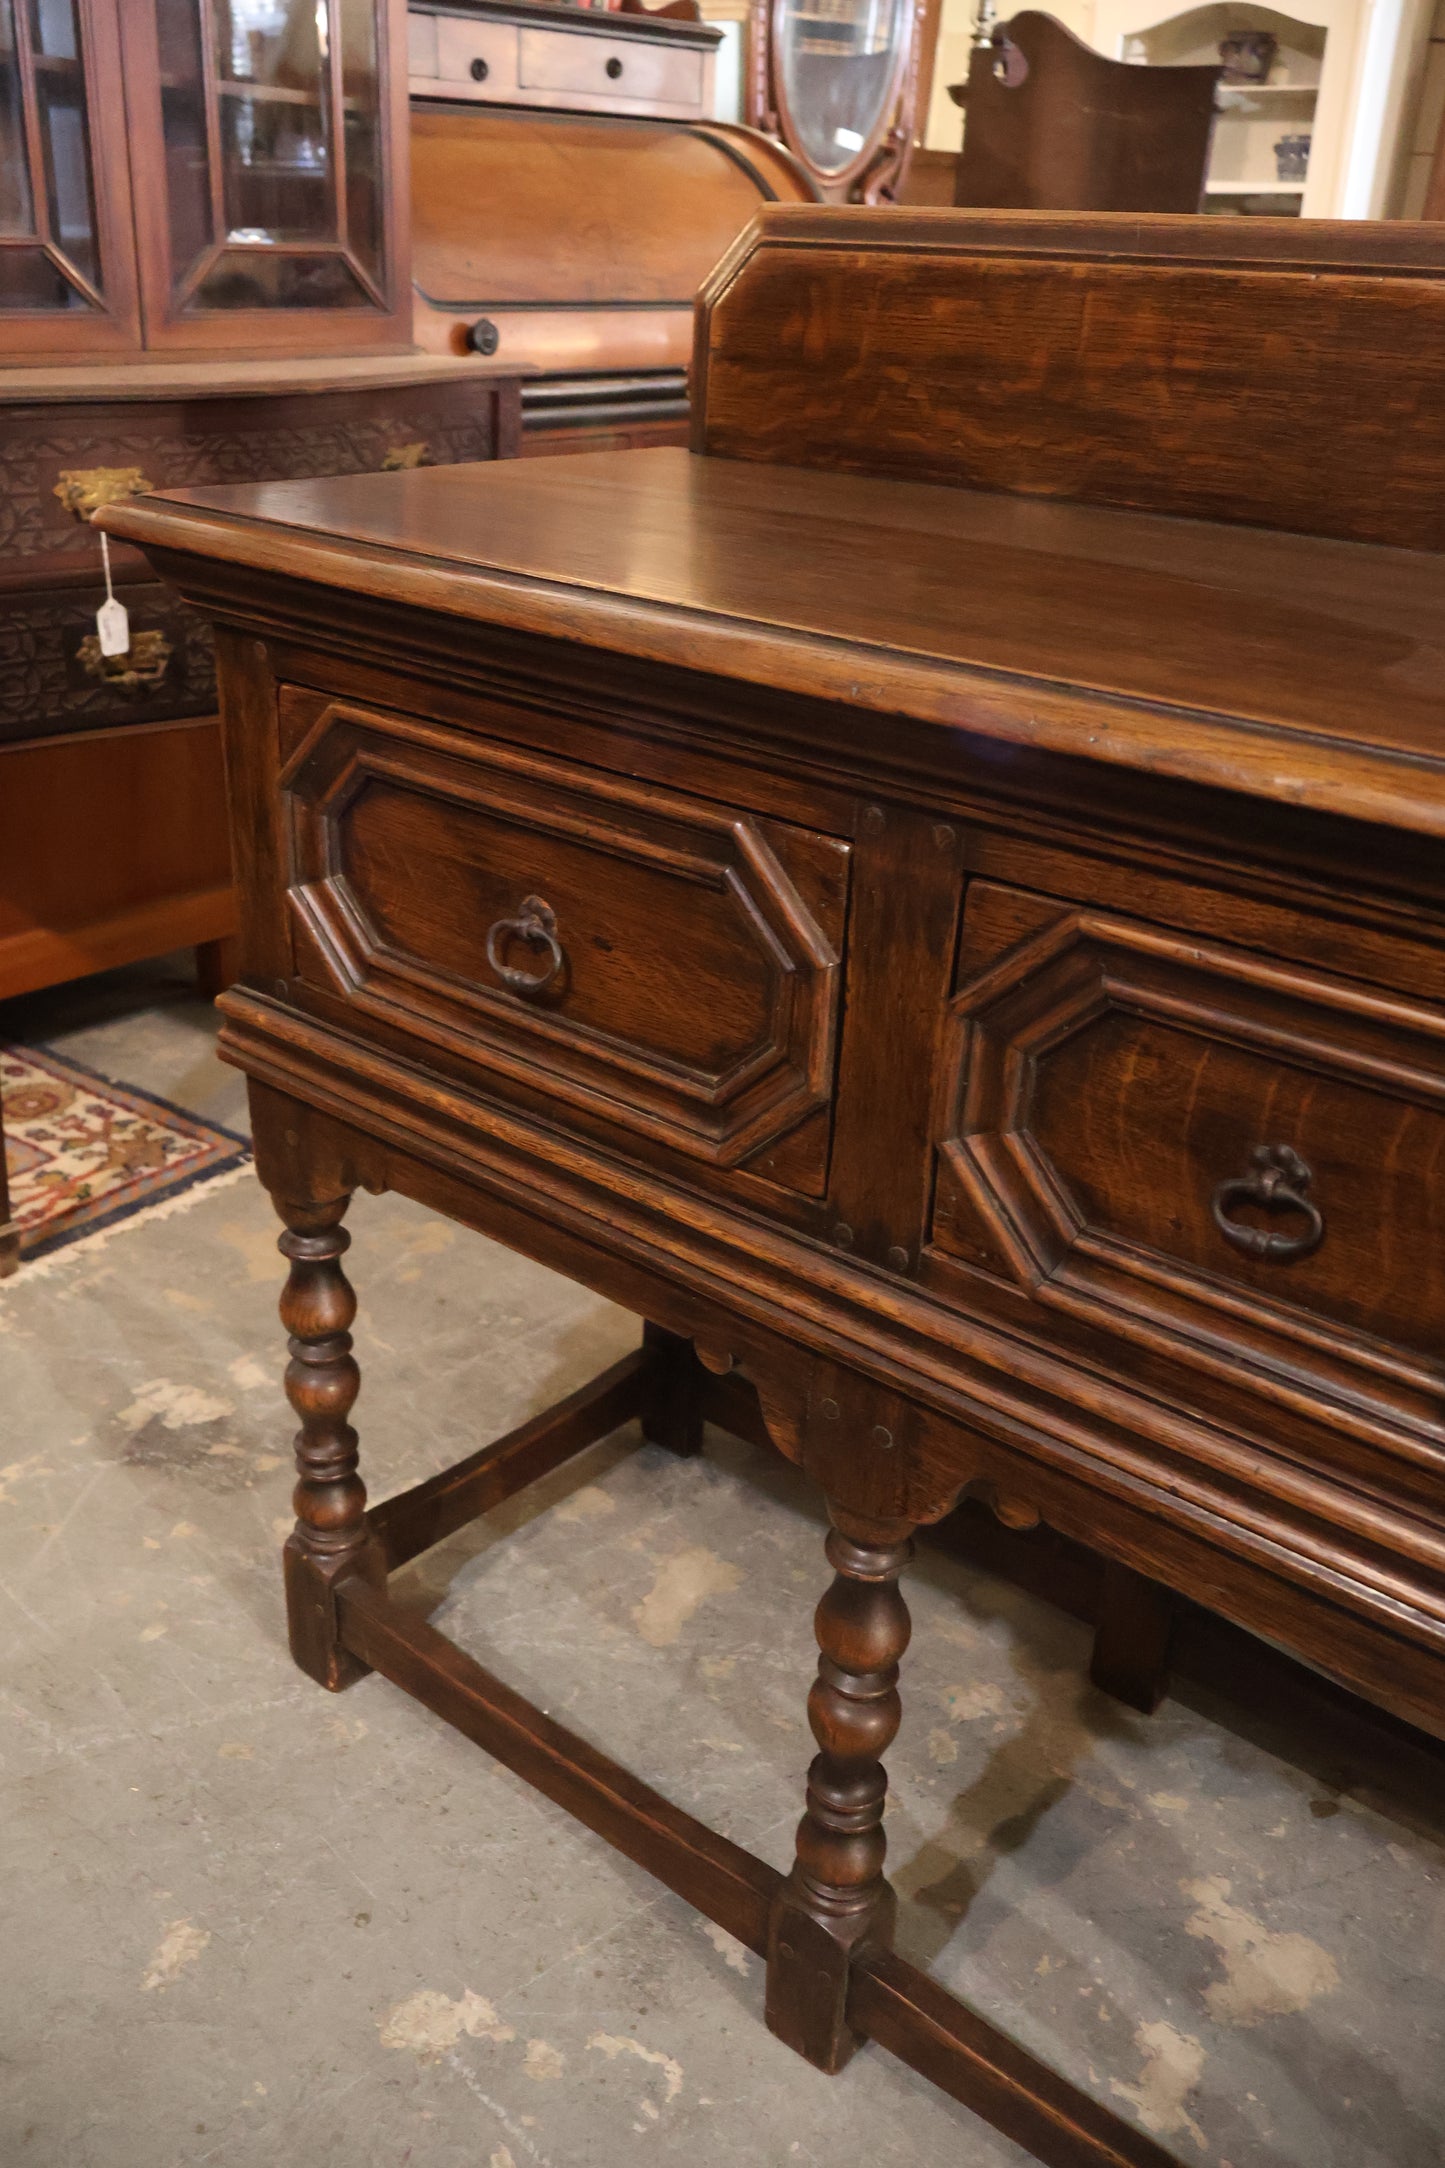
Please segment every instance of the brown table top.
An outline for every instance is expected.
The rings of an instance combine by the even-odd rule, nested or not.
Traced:
[[[1059,750],[1445,834],[1445,556],[1048,501],[711,458],[660,449],[172,492],[110,508],[103,523],[127,537],[606,648]]]

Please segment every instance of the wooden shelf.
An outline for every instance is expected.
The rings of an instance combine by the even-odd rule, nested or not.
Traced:
[[[1285,196],[1303,196],[1306,186],[1305,181],[1231,181],[1211,182],[1207,181],[1204,192],[1206,196],[1213,195],[1261,196],[1266,195]]]

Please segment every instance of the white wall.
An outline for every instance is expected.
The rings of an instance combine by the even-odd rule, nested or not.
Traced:
[[[965,81],[968,73],[975,0],[943,0],[932,93],[923,139],[926,148],[958,151],[962,136],[962,114],[947,96],[947,84]],[[1092,36],[1093,0],[1036,0],[1037,4],[1086,41]],[[1005,20],[1035,0],[995,0],[998,19]]]

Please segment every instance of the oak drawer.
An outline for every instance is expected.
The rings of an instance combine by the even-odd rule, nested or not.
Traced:
[[[368,1021],[460,1061],[492,1090],[540,1092],[553,1119],[576,1112],[721,1168],[749,1166],[804,1192],[819,1192],[826,1176],[849,848],[840,840],[399,716],[336,703],[308,728],[282,775],[293,839],[290,902],[300,983],[344,1000],[349,1026]]]
[[[932,1232],[935,1249],[1076,1317],[1190,1356],[1209,1350],[1239,1377],[1271,1375],[1280,1392],[1342,1395],[1384,1416],[1392,1396],[1424,1433],[1437,1438],[1445,1284],[1445,1014],[1344,979],[1122,917],[976,883],[966,901],[963,978],[953,1010]]]
[[[543,29],[522,28],[518,41],[518,74],[521,87],[553,93],[647,101],[659,105],[701,107],[703,88],[703,60],[699,52],[668,50],[651,40],[560,34]]]
[[[431,72],[444,82],[485,84],[485,96],[498,99],[516,90],[518,82],[518,30],[516,25],[469,18],[440,17],[436,21],[436,67]]]

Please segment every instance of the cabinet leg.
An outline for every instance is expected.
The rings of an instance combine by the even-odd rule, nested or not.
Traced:
[[[680,1457],[695,1457],[703,1448],[702,1391],[706,1375],[690,1341],[649,1321],[643,1326],[643,1348],[649,1354],[651,1383],[648,1402],[641,1417],[642,1434],[650,1442],[664,1446]]]
[[[285,1378],[286,1394],[301,1423],[294,1443],[298,1478],[293,1500],[298,1520],[283,1552],[291,1651],[299,1667],[332,1691],[350,1684],[369,1668],[341,1647],[333,1592],[341,1579],[359,1574],[379,1585],[384,1579],[381,1554],[366,1520],[366,1492],[358,1471],[357,1435],[348,1418],[360,1385],[349,1328],[357,1311],[354,1293],[339,1262],[351,1239],[341,1222],[350,1198],[312,1204],[275,1200],[287,1228],[277,1244],[291,1265],[279,1307],[291,1354]]]
[[[818,1607],[814,1623],[821,1659],[808,1706],[811,1727],[820,1750],[808,1773],[806,1810],[798,1829],[795,1864],[774,1900],[768,1935],[766,2015],[770,2029],[813,2064],[831,2073],[843,2067],[859,2044],[846,2019],[850,1962],[861,1947],[891,1943],[897,1898],[883,1874],[886,1843],[882,1822],[887,1780],[882,1760],[900,1725],[899,1664],[912,1631],[908,1611],[897,1584],[912,1551],[910,1523],[864,1519],[835,1508],[825,1550],[836,1576]]]
[[[1090,1671],[1092,1683],[1141,1713],[1152,1714],[1167,1693],[1170,1674],[1170,1652],[1175,1616],[1172,1594],[1164,1585],[1116,1561],[1105,1562]]]
[[[195,945],[194,953],[198,990],[205,999],[214,1000],[235,982],[239,969],[239,943],[235,937],[223,937]]]

